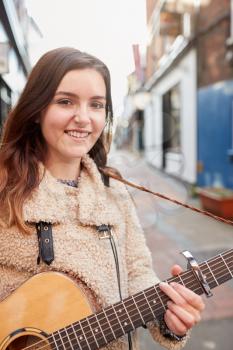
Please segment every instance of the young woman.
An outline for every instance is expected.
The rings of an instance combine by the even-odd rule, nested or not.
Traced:
[[[69,276],[84,289],[95,311],[102,309],[159,282],[152,269],[151,258],[133,204],[125,186],[118,181],[110,178],[101,170],[106,169],[108,143],[113,118],[109,70],[98,58],[71,48],[59,48],[46,53],[38,62],[32,71],[24,90],[15,108],[10,112],[4,127],[0,152],[0,297],[2,301],[32,276],[44,271],[59,271]],[[204,307],[202,300],[198,295],[181,285],[161,283],[160,288],[171,300],[167,305],[167,309],[162,320],[152,321],[147,325],[154,339],[169,349],[179,349],[184,346],[190,328],[200,320],[200,314]],[[134,331],[131,338],[124,337],[113,341],[108,345],[108,349],[137,349]],[[173,276],[181,272],[180,267],[174,266],[172,270]],[[71,347],[62,342],[60,349]],[[0,312],[0,325],[4,321]],[[45,319],[48,310],[43,310]]]

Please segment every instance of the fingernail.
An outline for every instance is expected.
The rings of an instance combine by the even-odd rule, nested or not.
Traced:
[[[168,283],[164,282],[160,282],[159,286],[161,287],[165,287],[168,286]]]
[[[177,283],[176,282],[172,282],[169,284],[173,287],[176,287],[177,285]]]

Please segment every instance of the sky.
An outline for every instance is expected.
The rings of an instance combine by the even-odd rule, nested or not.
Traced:
[[[32,59],[34,64],[43,53],[54,48],[64,46],[71,46],[87,52],[96,56],[106,63],[111,72],[114,113],[117,117],[122,113],[123,103],[123,98],[127,91],[127,77],[134,69],[134,63],[132,45],[139,44],[140,50],[145,51],[147,37],[146,16],[146,0],[39,0],[25,0],[26,5],[29,13],[34,19],[38,25],[43,35],[43,39],[39,42],[35,41],[32,47]]]

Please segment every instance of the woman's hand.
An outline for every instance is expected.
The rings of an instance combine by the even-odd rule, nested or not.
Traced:
[[[162,282],[160,285],[160,289],[172,300],[167,303],[168,308],[164,315],[164,320],[168,328],[175,334],[179,336],[185,335],[189,329],[190,329],[197,323],[201,320],[201,313],[204,309],[205,305],[201,297],[185,287],[177,283],[170,283],[170,284]],[[171,270],[172,275],[176,276],[182,272],[182,268],[178,265],[174,265]]]

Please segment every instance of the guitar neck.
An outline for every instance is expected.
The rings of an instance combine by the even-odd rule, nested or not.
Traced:
[[[70,348],[71,350],[75,349],[90,350],[98,349],[106,345],[112,341],[141,326],[155,319],[159,320],[163,315],[167,308],[167,303],[169,299],[160,289],[158,284],[103,309],[99,312],[72,324],[51,334],[49,338],[52,347],[57,350]],[[200,268],[210,287],[212,289],[233,278],[233,249],[228,251],[206,261],[200,264]],[[168,279],[167,282],[177,282],[183,285],[200,295],[204,293],[200,284],[192,270],[187,270],[178,276]]]

